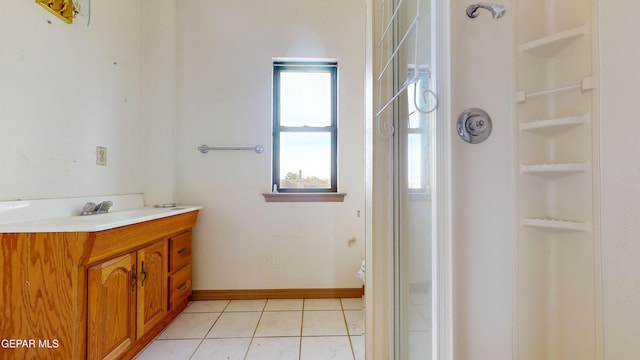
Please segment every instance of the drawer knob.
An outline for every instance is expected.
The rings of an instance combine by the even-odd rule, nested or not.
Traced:
[[[177,289],[182,290],[183,290],[187,287],[187,283],[185,280],[184,282],[180,284],[177,288]]]
[[[179,254],[183,255],[187,253],[187,249],[188,248],[184,247],[180,249],[176,252]]]

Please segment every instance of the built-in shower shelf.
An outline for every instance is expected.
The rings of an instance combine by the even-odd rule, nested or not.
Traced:
[[[529,98],[536,98],[548,96],[554,96],[565,93],[573,91],[579,90],[583,92],[594,89],[595,85],[595,81],[593,76],[589,76],[584,78],[578,83],[570,84],[562,86],[539,90],[540,91],[529,92],[525,90],[517,90],[515,93],[515,101],[518,103],[524,103]]]
[[[520,0],[511,2],[516,14],[521,15],[514,23],[515,30],[514,113],[517,129],[514,135],[517,164],[517,238],[514,248],[516,288],[514,299],[513,329],[520,337],[514,337],[514,356],[521,360],[560,359],[598,359],[602,348],[583,344],[602,344],[601,312],[598,306],[576,306],[588,299],[598,298],[601,292],[599,279],[600,237],[597,224],[600,220],[597,182],[600,172],[598,161],[599,116],[598,111],[599,64],[597,8],[598,0]]]
[[[520,125],[520,130],[525,131],[534,132],[546,135],[556,135],[564,131],[576,126],[587,124],[589,120],[589,114],[583,114],[585,115],[539,120],[528,122],[522,122]]]
[[[546,177],[559,177],[583,172],[587,172],[591,169],[589,163],[552,163],[548,164],[542,164],[520,165],[520,172],[524,174],[528,174]]]
[[[528,53],[534,55],[550,57],[555,55],[560,51],[564,49],[572,42],[576,39],[589,33],[587,25],[582,26],[570,29],[528,42],[519,45],[519,51],[522,53]]]
[[[567,220],[548,218],[520,218],[520,225],[523,226],[543,229],[545,230],[557,232],[586,232],[590,231],[590,223]]]

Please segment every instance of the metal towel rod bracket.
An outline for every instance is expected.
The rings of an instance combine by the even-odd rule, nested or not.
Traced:
[[[256,152],[258,154],[260,154],[264,152],[264,147],[261,145],[257,145],[254,147],[210,147],[207,145],[202,145],[197,148],[201,153],[205,154],[211,150],[252,150]]]

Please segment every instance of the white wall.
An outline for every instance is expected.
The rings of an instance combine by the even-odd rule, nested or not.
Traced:
[[[63,22],[32,1],[4,0],[0,13],[0,133],[0,200],[45,198],[141,192],[140,151],[140,131],[141,7],[139,2],[120,0],[92,2],[91,26],[87,28],[85,19],[78,17],[72,26]],[[108,166],[95,166],[95,146],[106,146],[108,150]]]
[[[452,0],[451,5],[451,111],[452,141],[453,241],[454,331],[453,336],[454,360],[488,360],[512,358],[512,317],[513,245],[515,237],[515,183],[512,105],[513,53],[512,24],[513,19],[508,12],[500,21],[494,21],[488,12],[483,12],[475,19],[468,18],[464,10],[472,1]],[[484,142],[474,145],[464,142],[456,136],[455,123],[460,112],[469,107],[480,107],[489,113],[493,121],[492,135]],[[504,4],[510,10],[510,0]]]
[[[387,88],[386,78],[380,82],[378,78],[380,70],[384,65],[380,54],[381,50],[378,41],[387,24],[381,15],[383,0],[368,0],[367,4],[370,18],[370,52],[372,88],[370,92],[371,100],[371,116],[367,118],[368,172],[368,188],[370,192],[367,204],[368,233],[366,268],[366,286],[365,291],[366,309],[365,352],[368,360],[388,360],[393,351],[393,300],[392,271],[393,267],[392,236],[391,231],[393,227],[392,200],[392,146],[391,139],[377,135],[377,123],[373,114],[377,112],[381,101],[378,95],[381,87]]]
[[[176,4],[175,0],[155,0],[151,1],[142,1],[143,10],[142,29],[142,77],[141,136],[141,155],[142,185],[146,204],[170,203],[176,201],[176,152],[177,130],[177,63]]]
[[[640,2],[619,1],[601,1],[599,10],[600,46],[601,61],[600,68],[601,98],[601,177],[602,265],[605,360],[640,359],[640,270],[640,158],[638,154],[638,136],[640,125],[636,115],[637,111],[635,107],[640,96],[640,74],[637,68],[640,61],[640,47],[632,35],[640,33],[640,24],[637,20],[637,15],[640,11]]]
[[[364,127],[365,4],[362,0],[309,2],[290,0],[265,1],[257,0],[232,1],[191,0],[180,2],[178,17],[178,112],[177,189],[180,202],[204,204],[194,238],[194,289],[340,288],[362,286],[354,276],[364,255]],[[265,203],[262,193],[270,191],[271,175],[271,92],[273,57],[337,58],[339,65],[339,191],[348,193],[344,203]],[[265,152],[259,155],[249,151],[214,151],[204,155],[195,149],[202,144],[213,146],[265,146]]]

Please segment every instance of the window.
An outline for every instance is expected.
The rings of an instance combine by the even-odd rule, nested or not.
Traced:
[[[279,192],[337,192],[337,62],[274,62],[273,95],[273,183]]]
[[[428,196],[430,195],[431,173],[431,161],[430,156],[434,151],[431,145],[433,113],[435,106],[433,97],[429,94],[430,85],[430,72],[428,68],[422,67],[418,69],[418,74],[414,85],[407,87],[407,96],[409,116],[407,126],[407,186],[410,194]],[[408,69],[408,77],[413,79],[417,67],[412,65]],[[416,195],[416,199],[422,198]]]

